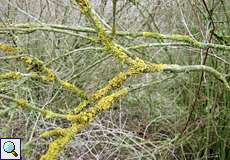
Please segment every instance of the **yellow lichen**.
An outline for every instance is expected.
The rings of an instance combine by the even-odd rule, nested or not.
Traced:
[[[105,97],[98,101],[97,105],[100,109],[105,110],[106,110],[120,97],[124,96],[128,94],[128,90],[126,88],[121,90],[120,90],[114,93],[109,96]]]
[[[152,38],[160,39],[164,38],[164,35],[161,34],[156,32],[143,32],[143,36],[146,37],[154,37]]]
[[[43,132],[40,136],[40,137],[44,137],[43,138],[45,137],[58,136],[64,136],[65,135],[67,130],[59,127],[58,127],[53,130]]]
[[[164,64],[149,64],[148,67],[148,72],[159,72],[164,70],[164,68],[168,65]]]
[[[104,98],[98,102],[98,106],[103,110],[105,110],[109,108],[113,103],[114,100],[113,97],[109,97],[111,96]]]
[[[46,119],[51,119],[55,117],[56,117],[56,113],[55,115],[54,113],[47,110],[44,110],[44,113],[42,114],[44,114]]]
[[[6,44],[0,43],[0,50],[4,51],[2,52],[11,53],[17,53],[21,50],[20,49],[13,47],[10,46]]]
[[[86,98],[86,96],[84,92],[84,91],[77,87],[75,85],[63,80],[61,80],[59,81],[62,86],[66,89],[73,92],[79,96],[85,98]]]
[[[29,56],[24,56],[26,57],[22,57],[22,59],[28,66],[27,70],[28,69],[30,71],[34,71],[33,73],[33,77],[38,77],[38,73],[42,73],[47,75],[44,76],[41,76],[42,80],[47,81],[52,81],[56,80],[56,76],[54,72],[50,69],[44,66],[44,62],[36,58],[33,58]]]
[[[46,68],[45,71],[46,69],[46,73],[47,75],[42,78],[44,81],[54,81],[56,79],[56,75],[54,73],[51,69]]]
[[[90,9],[91,8],[88,0],[76,0],[80,7],[83,12],[93,24],[95,27],[97,31],[99,40],[104,44],[106,49],[107,49],[120,60],[125,63],[129,65],[132,64],[133,60],[124,52],[124,50],[119,47],[115,44],[110,36],[106,34],[106,30],[105,28],[100,21],[100,20],[97,16],[97,15],[93,13]]]
[[[80,129],[84,128],[86,126],[81,124],[75,124],[75,123],[69,128],[64,129],[66,130],[65,134],[64,134],[60,137],[59,137],[55,140],[53,142],[49,143],[49,148],[46,154],[42,156],[41,156],[40,160],[56,160],[57,158],[58,153],[59,153],[64,149],[65,145],[69,143],[74,137],[75,134],[80,131]]]
[[[122,72],[120,72],[120,73],[109,81],[108,85],[107,85],[101,89],[95,92],[92,97],[95,101],[96,100],[104,96],[105,95],[114,88],[119,88],[123,83],[126,80],[127,76],[126,78],[126,73]]]
[[[122,72],[121,72],[111,80],[110,79],[109,83],[112,87],[119,88],[123,83],[126,79],[126,73]]]
[[[109,93],[113,88],[117,88],[121,87],[121,86],[124,82],[126,80],[127,76],[126,76],[127,74],[123,72],[120,72],[118,75],[111,79],[107,85],[101,89],[97,90],[90,98],[90,100],[88,100],[84,101],[77,106],[74,111],[74,113],[78,113],[82,110],[89,104],[93,101],[97,100]]]
[[[11,71],[13,72],[0,73],[0,79],[17,79],[15,80],[21,79],[22,75],[20,72],[15,72]]]
[[[66,115],[66,119],[72,122],[76,122],[82,124],[87,124],[92,121],[95,117],[97,112],[97,108],[95,107],[93,107],[84,112],[82,112],[76,115]]]
[[[32,58],[27,56],[28,57],[23,57],[25,63],[31,65],[33,61],[33,59]]]
[[[88,0],[77,0],[75,1],[79,4],[81,12],[84,13],[86,13],[90,10],[91,6]]]
[[[50,143],[48,151],[45,155],[40,158],[43,160],[48,160],[57,159],[57,155],[81,128],[83,128],[93,120],[100,111],[109,109],[115,101],[119,98],[128,94],[128,90],[126,88],[118,91],[108,96],[104,97],[107,94],[114,88],[118,88],[122,86],[127,77],[134,74],[142,73],[146,71],[158,71],[163,70],[165,66],[160,64],[158,65],[153,64],[151,65],[143,60],[138,58],[133,59],[126,54],[126,51],[114,43],[110,37],[106,33],[105,27],[101,23],[98,17],[91,10],[91,6],[89,0],[75,0],[80,5],[81,11],[87,16],[89,21],[93,24],[98,34],[99,39],[104,45],[113,55],[126,64],[130,66],[130,67],[127,73],[120,73],[111,80],[109,82],[106,86],[99,90],[94,93],[91,98],[84,101],[74,110],[81,113],[75,114],[69,114],[64,117],[68,120],[71,121],[72,127],[65,129],[67,132],[60,134],[61,137],[54,141]],[[79,95],[79,92],[83,94],[83,91],[82,91],[74,85],[66,81],[60,81],[60,84],[66,89],[75,92]],[[79,112],[86,107],[89,103],[94,102],[99,99],[95,106],[90,108],[83,112]],[[157,38],[163,38],[161,34],[157,33],[158,34],[151,33],[147,33],[143,33],[144,36],[151,36]],[[53,134],[58,134],[54,132]]]
[[[17,101],[17,105],[22,108],[26,108],[28,106],[28,102],[26,100],[22,99],[18,99]]]
[[[98,37],[101,42],[103,42],[106,48],[106,49],[111,50],[112,46],[113,47],[112,43],[112,39],[111,38],[106,36],[106,34],[105,29],[100,25],[102,24],[98,24],[96,23],[97,26],[101,28],[99,29],[98,33]]]
[[[110,50],[111,50],[116,57],[120,59],[118,60],[121,60],[121,62],[129,64],[131,64],[133,60],[125,53],[124,53],[123,49],[122,49],[118,47],[114,44],[111,42],[110,46],[112,46]]]
[[[63,87],[67,89],[73,90],[74,86],[70,83],[66,81],[62,80],[60,82]]]
[[[74,110],[74,113],[78,113],[84,109],[90,102],[89,100],[85,100],[79,104]]]
[[[44,71],[43,61],[39,60],[39,59],[28,56],[23,57],[21,58],[24,62],[24,63],[28,65],[28,66],[27,70],[30,71],[40,72]]]
[[[128,93],[128,90],[127,89],[123,89],[106,97],[101,99],[97,104],[97,106],[91,108],[84,112],[82,112],[76,115],[66,115],[66,117],[68,120],[72,122],[72,126],[69,128],[65,129],[65,132],[61,132],[64,131],[59,129],[53,132],[47,132],[43,134],[43,136],[47,136],[52,135],[61,134],[61,137],[60,137],[54,141],[49,144],[49,148],[46,154],[41,157],[40,160],[52,160],[57,159],[57,156],[59,152],[63,150],[64,146],[72,139],[73,139],[74,135],[78,132],[88,124],[95,118],[97,113],[101,110],[103,110],[107,109],[112,105],[114,101],[118,99],[119,97],[124,96]]]
[[[49,144],[49,148],[47,153],[40,158],[40,160],[55,160],[57,158],[57,154],[62,150],[63,150],[64,146],[71,140],[71,136],[65,135],[67,136],[60,137],[52,142],[50,143]]]
[[[39,76],[40,75],[36,72],[32,72],[31,75],[32,78],[38,78]]]
[[[108,85],[102,88],[103,89],[98,90],[93,94],[92,98],[95,100],[96,100],[102,97],[108,93],[112,88],[112,86],[110,85]]]
[[[129,68],[128,73],[130,75],[142,73],[146,70],[147,66],[145,62],[144,61],[144,60],[137,58],[136,58],[132,66]]]

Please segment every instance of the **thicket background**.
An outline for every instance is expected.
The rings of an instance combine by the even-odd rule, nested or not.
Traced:
[[[123,86],[140,86],[126,96],[120,99],[107,111],[100,113],[93,122],[78,134],[74,138],[59,155],[57,159],[81,159],[85,160],[98,159],[102,160],[117,159],[148,159],[191,160],[195,159],[218,160],[225,160],[230,159],[230,93],[222,83],[209,74],[200,72],[187,72],[176,74],[169,72],[162,72],[158,73],[149,73],[130,77]],[[67,80],[85,90],[89,95],[102,87],[114,76],[127,68],[103,48],[100,43],[95,44],[88,40],[74,35],[42,30],[28,30],[35,24],[48,27],[44,24],[59,24],[74,27],[93,27],[81,13],[79,7],[68,0],[0,0],[0,42],[25,49],[23,54],[28,54],[43,60],[46,66],[50,67],[60,79]],[[168,35],[175,34],[188,35],[200,42],[207,43],[221,44],[226,46],[230,45],[230,0],[117,0],[116,16],[115,21],[117,31],[140,32],[158,32]],[[230,79],[230,50],[201,49],[179,42],[167,40],[117,35],[113,37],[114,41],[128,50],[133,55],[154,63],[160,63],[186,65],[204,64],[212,67],[224,75],[229,83]],[[23,137],[23,159],[38,159],[47,152],[48,144],[56,138],[41,138],[39,134],[57,127],[68,127],[69,122],[61,120],[47,120],[40,113],[16,108],[16,104],[1,97],[0,102],[0,137]],[[54,82],[44,82],[25,77],[19,80],[0,80],[0,93],[11,97],[22,98],[41,107],[60,113],[68,113],[83,100]],[[113,5],[112,0],[91,0],[93,8],[106,26],[107,30],[111,31],[113,24]],[[0,51],[0,72],[15,71],[26,72],[26,67],[20,62],[12,58],[7,59],[8,55]],[[95,33],[85,32],[75,33],[83,36],[96,37]],[[27,31],[16,30],[17,26],[27,25]],[[133,47],[142,44],[149,44],[138,48]]]

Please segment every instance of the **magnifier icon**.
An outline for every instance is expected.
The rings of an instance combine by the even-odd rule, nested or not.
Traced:
[[[14,156],[17,157],[18,155],[15,150],[15,146],[13,142],[9,141],[8,141],[3,144],[3,148],[5,152],[10,153]]]

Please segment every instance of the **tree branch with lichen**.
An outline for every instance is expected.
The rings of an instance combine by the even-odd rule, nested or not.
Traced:
[[[35,106],[35,104],[30,104],[27,100],[23,99],[16,99],[12,97],[2,94],[0,94],[0,98],[4,98],[3,99],[12,101],[16,103],[18,108],[37,112],[42,113],[43,116],[45,116],[45,118],[50,119],[57,118],[62,119],[66,119],[66,115],[57,113],[44,109],[40,108]]]
[[[201,71],[205,71],[210,73],[214,75],[218,79],[222,81],[226,87],[226,88],[230,90],[228,83],[225,78],[221,74],[211,67],[199,65],[187,66],[172,65],[162,64],[154,64],[136,57],[136,58],[129,57],[121,47],[112,41],[110,37],[106,33],[105,29],[100,22],[99,18],[92,11],[90,2],[87,0],[76,0],[80,7],[81,12],[86,15],[88,19],[95,28],[98,34],[98,38],[111,53],[123,63],[127,64],[130,67],[126,73],[120,73],[120,75],[123,75],[121,79],[121,84],[125,80],[127,76],[136,75],[136,74],[156,72],[167,71],[180,72]],[[42,160],[55,159],[59,151],[61,151],[64,147],[72,138],[79,130],[79,128],[83,128],[90,122],[95,118],[97,111],[104,110],[108,109],[114,102],[115,93],[119,97],[124,95],[116,92],[110,96],[105,97],[98,101],[96,107],[92,107],[83,112],[80,112],[87,104],[87,100],[83,102],[83,107],[78,110],[80,113],[76,115],[69,115],[67,120],[73,121],[72,127],[70,127],[66,133],[63,129],[57,129],[54,131],[48,132],[50,131],[44,133],[43,136],[57,135],[60,134],[59,138],[49,144],[49,148],[46,154],[41,157]],[[96,100],[103,96],[113,89],[113,82],[112,84],[113,78],[105,87],[98,91],[92,96]],[[192,44],[196,46],[203,47],[195,41],[193,41],[189,38],[185,38],[185,42]],[[170,38],[174,38],[181,42],[183,37],[178,36],[174,36]],[[116,83],[118,80],[119,75],[114,77]],[[128,90],[126,89],[124,93],[127,94]],[[120,87],[120,85],[117,86]],[[74,123],[77,122],[77,124]]]
[[[157,72],[167,70],[165,71],[169,70],[177,72],[182,71],[206,71],[212,74],[217,78],[222,81],[228,90],[230,89],[227,80],[218,72],[212,68],[211,67],[203,66],[192,65],[188,66],[170,65],[164,64],[154,64],[150,62],[144,61],[142,59],[136,58],[134,59],[128,56],[122,48],[114,42],[112,40],[106,32],[105,28],[101,23],[99,19],[94,12],[89,1],[87,0],[76,0],[80,7],[82,12],[88,19],[94,27],[97,32],[98,32],[98,36],[101,41],[105,46],[106,48],[112,52],[112,54],[126,64],[130,66],[129,71],[129,73],[134,74],[142,73],[147,72]],[[162,38],[175,40],[187,42],[187,43],[192,44],[196,46],[203,46],[203,44],[194,40],[188,36],[176,35],[168,36],[160,34],[156,34],[149,32],[143,32],[142,35],[146,37]],[[211,45],[209,45],[214,47],[215,46],[219,49],[226,47],[228,48],[228,46]],[[138,34],[134,36],[139,36],[139,34]],[[84,5],[81,4],[86,4]]]
[[[107,31],[100,19],[91,6],[90,1],[86,0],[76,0],[76,1],[80,7],[81,12],[86,16],[93,28],[82,28],[59,25],[39,24],[23,24],[9,25],[9,27],[0,27],[0,33],[6,33],[9,31],[14,31],[20,34],[28,34],[39,30],[41,31],[61,33],[78,37],[84,38],[93,42],[102,44],[105,48],[105,49],[122,63],[128,66],[127,70],[121,72],[112,78],[108,83],[88,97],[85,92],[73,84],[67,81],[59,79],[53,70],[47,67],[44,62],[36,58],[29,56],[18,57],[17,60],[24,62],[27,66],[31,76],[38,77],[47,82],[57,82],[64,88],[74,93],[85,100],[77,106],[72,113],[61,114],[38,108],[31,105],[24,99],[15,99],[2,94],[0,97],[16,102],[19,107],[39,112],[40,112],[45,116],[49,118],[57,118],[63,120],[67,120],[71,123],[71,127],[67,128],[56,128],[53,130],[47,131],[41,134],[41,137],[57,136],[57,139],[49,143],[48,151],[40,158],[43,160],[49,160],[56,159],[58,155],[64,148],[74,137],[78,133],[94,120],[98,114],[105,110],[107,110],[120,98],[128,94],[129,88],[120,89],[124,84],[128,77],[145,73],[168,72],[168,71],[177,73],[186,72],[193,72],[204,71],[212,75],[223,83],[228,90],[230,91],[229,85],[225,77],[218,71],[210,67],[202,65],[191,65],[185,66],[172,64],[155,64],[137,57],[132,57],[125,48],[115,42],[111,36],[115,31]],[[135,38],[140,37],[158,39],[168,39],[166,40],[181,42],[176,44],[179,46],[190,46],[203,49],[210,48],[230,51],[230,46],[200,42],[186,35],[173,34],[169,35],[153,32],[139,32],[135,33],[127,32],[122,32],[116,31],[116,37],[117,36],[127,36]],[[18,72],[11,72],[7,73],[0,73],[0,79],[8,80],[9,79],[19,79],[26,75]],[[7,53],[19,52],[14,48],[0,43],[0,49]],[[97,38],[93,38],[79,34],[81,32],[97,34]],[[162,44],[154,44],[157,46],[169,46],[172,44],[166,43]],[[131,47],[128,49],[134,49],[148,46],[140,45],[138,46]],[[34,68],[36,65],[36,71]]]
[[[125,88],[105,97],[98,101],[96,105],[87,110],[76,115],[67,115],[67,119],[71,121],[72,121],[72,123],[71,127],[63,129],[61,128],[56,129],[49,131],[44,132],[40,137],[59,136],[56,140],[52,141],[49,145],[48,152],[47,150],[46,154],[41,157],[40,160],[52,160],[56,159],[59,153],[64,149],[65,145],[69,143],[74,137],[74,135],[81,131],[83,129],[91,122],[94,120],[98,113],[103,110],[107,110],[111,107],[113,103],[121,97],[122,97],[128,94],[128,90]]]
[[[30,74],[22,74],[19,72],[14,72],[0,73],[0,79],[12,78],[13,79],[20,79],[23,75],[26,76],[30,76],[33,78],[38,78],[48,82],[51,81],[57,82],[64,88],[72,92],[80,97],[84,99],[87,99],[87,94],[81,89],[75,85],[65,80],[63,80],[59,79],[53,70],[45,66],[45,63],[39,59],[38,58],[27,55],[23,56],[18,56],[21,54],[19,54],[22,50],[11,46],[6,44],[0,43],[0,50],[2,50],[4,52],[9,53],[16,56],[18,61],[22,61],[26,66],[27,64],[27,70],[32,73]]]
[[[93,38],[79,34],[77,33],[93,33],[97,34],[98,33],[96,29],[85,27],[77,27],[61,25],[51,24],[43,24],[31,23],[28,23],[24,24],[12,24],[6,27],[0,27],[0,32],[4,32],[1,34],[7,34],[8,31],[15,31],[16,33],[25,34],[34,33],[32,32],[38,31],[55,32],[69,35],[78,37],[92,41],[97,43],[97,39]],[[160,39],[164,39],[179,42],[183,42],[184,44],[181,44],[181,46],[186,46],[184,45],[186,44],[190,46],[196,48],[205,49],[209,48],[221,50],[230,51],[230,46],[219,44],[211,43],[207,43],[201,42],[187,35],[177,34],[172,34],[170,35],[164,34],[157,32],[134,32],[120,31],[116,31],[116,36],[126,36],[134,38],[140,37],[145,38]],[[106,31],[108,30],[104,31],[110,36],[112,36],[112,31]],[[176,45],[180,46],[179,44]]]

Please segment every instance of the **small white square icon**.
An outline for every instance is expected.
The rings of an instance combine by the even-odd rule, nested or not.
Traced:
[[[21,160],[21,139],[19,138],[0,138],[0,147],[1,145],[0,152],[0,160]]]

